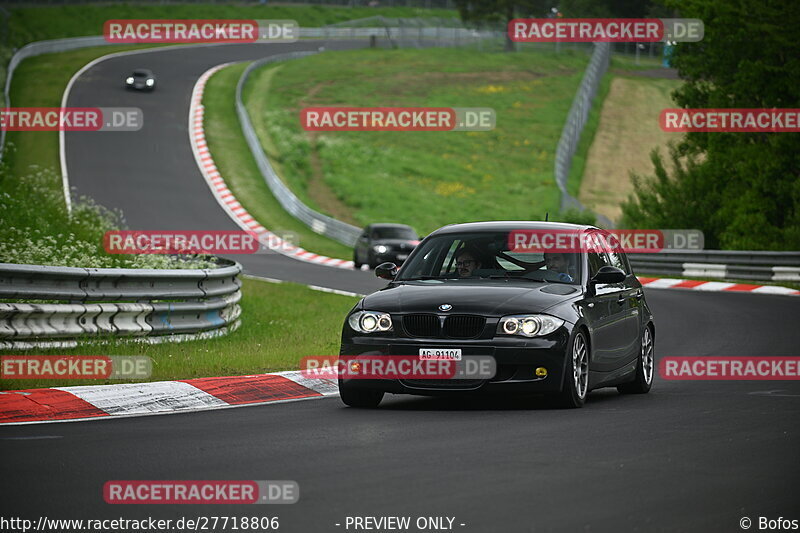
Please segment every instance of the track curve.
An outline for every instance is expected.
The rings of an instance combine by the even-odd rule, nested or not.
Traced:
[[[798,517],[795,492],[800,486],[800,385],[796,382],[692,382],[657,380],[652,393],[644,396],[621,396],[613,391],[595,391],[582,410],[547,410],[536,404],[521,407],[509,400],[426,399],[391,397],[378,412],[346,409],[335,399],[180,415],[0,429],[3,477],[2,502],[15,515],[83,518],[210,515],[281,516],[281,531],[344,531],[345,515],[454,515],[457,531],[738,531],[741,516]],[[194,162],[186,131],[191,87],[203,71],[217,64],[317,46],[314,42],[291,45],[238,45],[174,49],[149,53],[145,65],[160,73],[158,94],[127,93],[120,85],[121,74],[144,63],[137,55],[109,59],[87,70],[74,84],[69,106],[135,106],[162,120],[147,122],[137,133],[68,133],[65,152],[72,186],[106,206],[123,208],[130,226],[139,229],[235,229],[209,191]],[[798,355],[800,299],[782,296],[646,290],[657,321],[657,355]],[[102,483],[114,479],[292,479],[300,482],[300,503],[291,506],[265,507],[128,506],[119,509],[102,503]],[[326,268],[275,255],[250,256],[243,261],[248,273],[364,293],[381,285],[370,273]]]
[[[80,194],[88,195],[105,207],[122,209],[130,227],[139,230],[239,230],[237,226],[220,207],[209,190],[196,164],[189,142],[188,131],[190,96],[197,79],[208,69],[222,63],[258,59],[264,56],[302,50],[316,50],[322,43],[315,40],[289,44],[256,44],[169,48],[165,50],[115,56],[94,65],[83,73],[73,84],[68,100],[70,106],[88,106],[90,101],[99,107],[140,107],[145,117],[143,129],[135,132],[69,132],[65,134],[65,158],[70,184]],[[380,281],[367,273],[343,270],[333,274],[330,268],[301,262],[275,254],[235,256],[249,273],[308,284],[325,285],[353,292],[369,292],[381,286]],[[158,89],[152,93],[142,93],[125,90],[123,83],[125,74],[144,64],[158,75]],[[326,48],[353,48],[365,46],[365,41],[324,42]]]

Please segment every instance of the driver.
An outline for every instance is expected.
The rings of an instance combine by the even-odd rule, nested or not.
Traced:
[[[455,263],[459,277],[464,278],[470,277],[473,275],[473,271],[482,267],[482,263],[479,259],[480,255],[475,248],[468,246],[457,251],[455,255],[456,263]]]
[[[573,277],[568,273],[569,262],[567,254],[559,252],[549,252],[544,254],[544,257],[547,270],[556,273],[559,280],[565,282],[573,282]]]

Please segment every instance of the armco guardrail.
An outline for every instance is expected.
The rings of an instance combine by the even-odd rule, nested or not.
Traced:
[[[11,107],[10,98],[10,89],[14,72],[19,63],[27,58],[47,53],[62,52],[86,47],[108,45],[103,36],[92,36],[41,41],[30,43],[17,50],[11,58],[7,67],[6,80],[4,89],[5,107]],[[5,128],[0,131],[0,157],[2,157],[5,146]]]
[[[636,274],[648,274],[671,275],[690,278],[709,278],[729,280],[778,281],[800,281],[800,252],[721,251],[715,250],[683,251],[666,251],[648,254],[629,254],[630,261]]]
[[[70,339],[73,345],[79,340],[100,336],[146,337],[148,341],[178,341],[201,337],[221,335],[238,328],[241,311],[239,304],[241,297],[240,264],[220,259],[224,264],[221,268],[189,270],[111,269],[56,267],[0,263],[0,300],[17,300],[17,302],[0,302],[0,348],[15,349],[48,346],[55,339]],[[49,303],[31,303],[42,299]]]
[[[586,122],[602,78],[606,71],[610,60],[610,43],[595,43],[592,55],[567,117],[556,151],[555,162],[555,179],[561,193],[561,209],[576,208],[583,210],[583,207],[578,200],[569,194],[567,190],[567,181],[572,163],[572,159],[577,149],[582,131]],[[613,226],[610,220],[598,215],[598,219],[607,227]]]
[[[294,59],[311,55],[317,52],[296,52],[269,57],[252,63],[244,71],[238,82],[236,90],[236,109],[244,136],[252,154],[263,177],[273,194],[285,210],[307,225],[314,231],[349,246],[353,246],[361,232],[360,228],[354,226],[317,212],[304,204],[282,181],[275,172],[265,154],[253,126],[242,98],[243,87],[252,72],[256,69],[266,64]]]

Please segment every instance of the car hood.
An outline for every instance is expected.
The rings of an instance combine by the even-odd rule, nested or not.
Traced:
[[[439,306],[447,303],[453,307],[449,312],[453,314],[478,314],[488,316],[500,316],[510,314],[542,312],[555,305],[579,296],[581,292],[579,287],[563,284],[550,284],[531,282],[521,282],[525,284],[512,284],[504,280],[484,280],[475,282],[460,280],[446,280],[442,282],[414,281],[391,285],[364,298],[363,303],[364,309],[394,313],[440,313]]]

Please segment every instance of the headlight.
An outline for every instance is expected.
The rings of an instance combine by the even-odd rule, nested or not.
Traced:
[[[126,83],[128,84],[132,84],[134,83],[134,79],[133,77],[129,77],[126,79]]]
[[[390,314],[371,311],[357,311],[348,317],[348,322],[351,328],[356,331],[362,333],[370,333],[391,331],[393,328]]]
[[[386,253],[389,249],[387,246],[383,245],[377,245],[373,248],[376,253],[381,254],[382,254]]]
[[[497,335],[517,335],[525,337],[534,337],[547,335],[555,331],[564,324],[564,320],[548,315],[514,315],[500,318],[497,330]]]
[[[154,85],[155,81],[154,79],[147,79],[146,81],[146,85],[151,87],[152,86]]]

